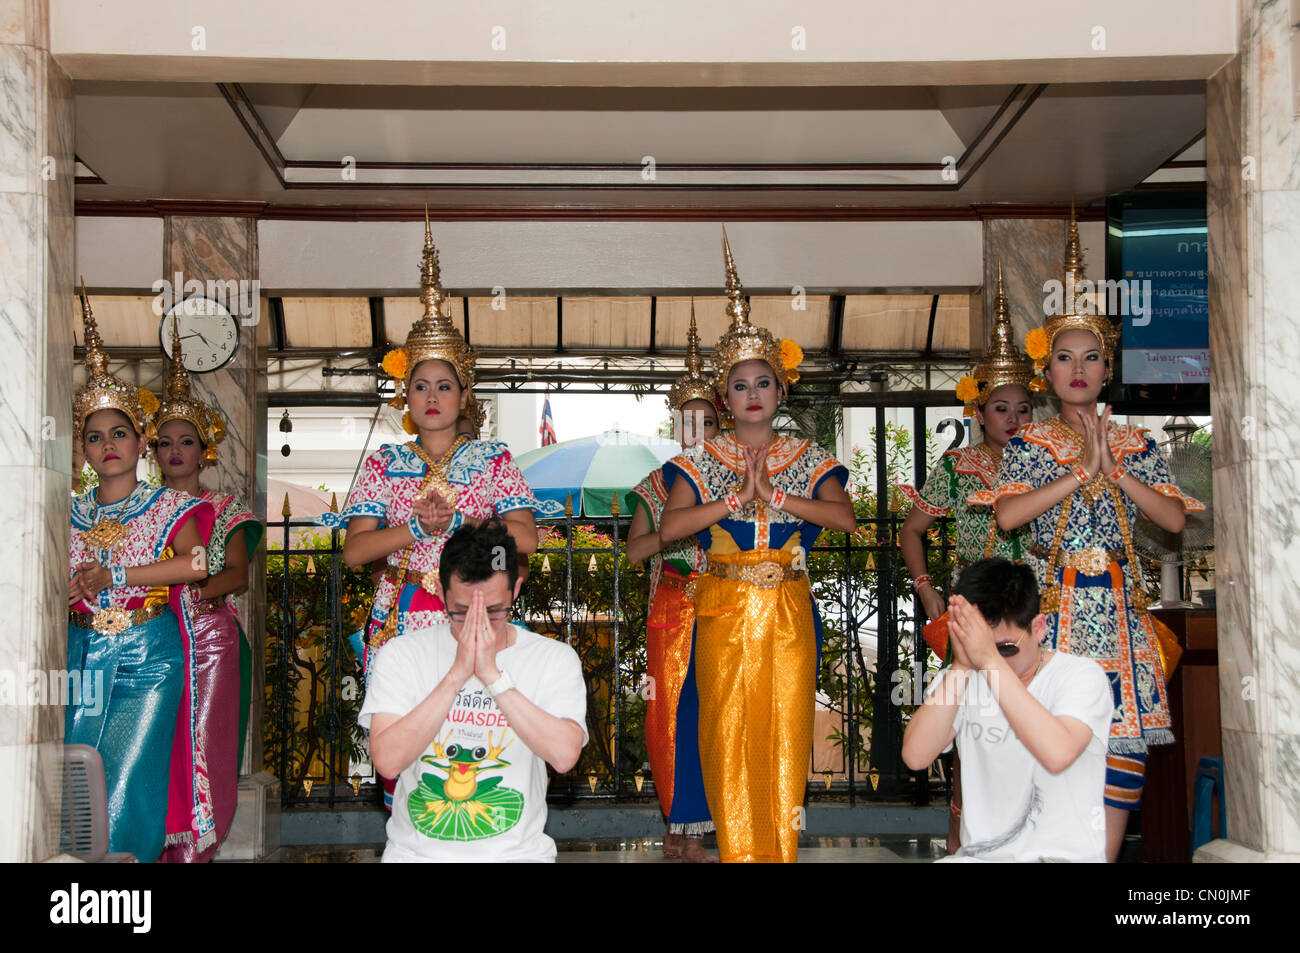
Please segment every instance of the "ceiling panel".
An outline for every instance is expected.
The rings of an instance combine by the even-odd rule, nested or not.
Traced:
[[[553,297],[523,297],[506,295],[500,298],[490,297],[470,297],[470,321],[471,343],[477,347],[500,348],[555,349],[557,342],[557,299]]]
[[[933,295],[884,295],[862,296],[846,296],[841,347],[846,351],[923,351],[925,347]]]
[[[341,348],[348,349],[373,347],[369,305],[367,298],[313,297],[286,297],[282,299],[287,347]]]
[[[583,297],[565,296],[563,300],[563,326],[564,346],[569,349],[592,350],[647,350],[650,339],[650,297]]]
[[[105,349],[111,356],[114,348],[158,348],[161,317],[153,313],[155,296],[122,296],[89,294],[88,298]],[[76,312],[78,317],[74,330],[76,345],[84,346],[83,324],[80,318],[81,312],[79,304]]]

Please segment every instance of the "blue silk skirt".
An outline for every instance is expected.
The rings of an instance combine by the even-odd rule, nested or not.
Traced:
[[[96,672],[102,672],[103,694],[82,692],[82,705],[69,705],[66,711],[65,743],[95,746],[103,761],[107,791],[110,852],[129,852],[142,862],[152,862],[158,859],[165,842],[171,752],[186,671],[178,622],[169,607],[158,617],[112,637],[69,624],[68,670],[82,672],[83,684],[97,680]]]

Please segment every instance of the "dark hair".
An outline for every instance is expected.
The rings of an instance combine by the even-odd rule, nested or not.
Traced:
[[[439,577],[443,593],[447,593],[452,575],[466,583],[482,582],[499,572],[505,572],[512,592],[518,578],[519,570],[516,544],[502,521],[495,517],[477,526],[462,526],[451,535],[440,556]]]
[[[1028,631],[1034,618],[1039,612],[1039,591],[1033,571],[1027,566],[1014,564],[1004,558],[996,557],[977,561],[962,571],[953,592],[962,596],[978,608],[985,620],[991,627],[1005,621],[1015,628]]]

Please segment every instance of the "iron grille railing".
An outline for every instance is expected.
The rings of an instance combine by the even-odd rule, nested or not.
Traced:
[[[843,800],[905,800],[923,804],[946,789],[923,772],[908,772],[900,760],[904,715],[919,702],[928,664],[914,603],[896,542],[901,519],[887,515],[859,519],[856,534],[824,533],[807,557],[810,580],[823,623],[823,649],[819,678],[819,722],[835,741],[820,740],[821,760],[810,770],[809,797]],[[267,703],[264,730],[266,767],[280,778],[283,807],[379,802],[382,798],[356,719],[364,694],[361,670],[347,637],[364,625],[374,587],[368,572],[343,565],[341,532],[321,529],[308,520],[286,519],[268,524],[268,573]],[[574,770],[552,779],[548,794],[552,803],[649,801],[655,796],[644,748],[646,571],[628,564],[622,547],[631,519],[619,516],[540,519],[541,544],[516,607],[516,620],[539,632],[567,641],[579,652],[587,682],[589,743]],[[940,574],[952,563],[952,533],[948,520],[937,523],[930,563]],[[868,663],[871,632],[875,631],[876,664]]]

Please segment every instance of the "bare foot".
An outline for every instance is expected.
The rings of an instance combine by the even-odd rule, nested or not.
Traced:
[[[717,858],[703,848],[701,837],[686,837],[683,858],[687,863],[718,863]]]
[[[686,843],[687,839],[684,834],[676,834],[665,832],[663,848],[663,856],[667,859],[680,859],[683,854],[683,849]]]

